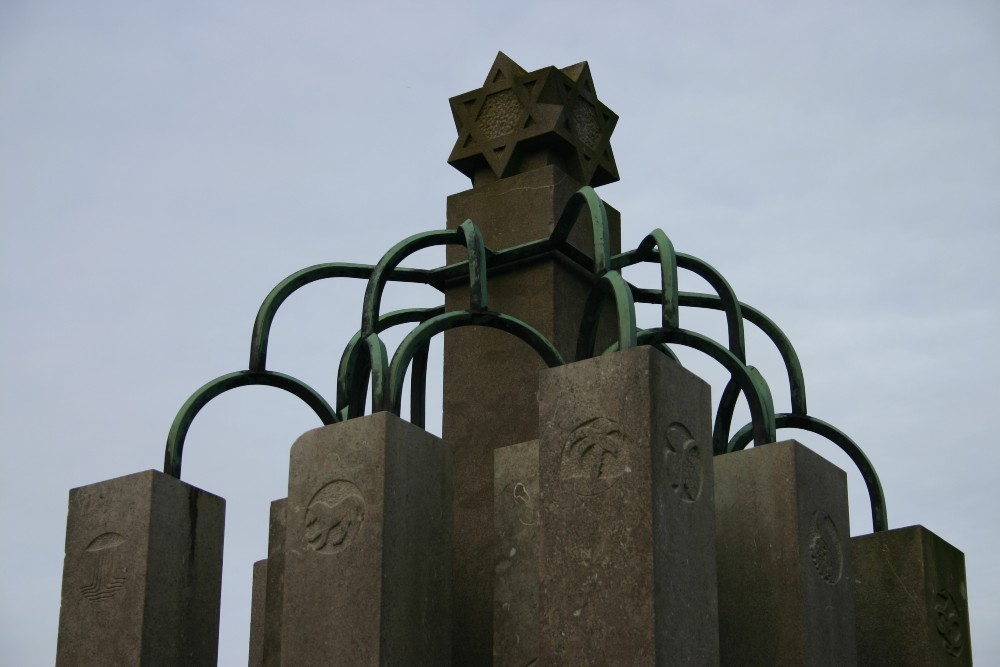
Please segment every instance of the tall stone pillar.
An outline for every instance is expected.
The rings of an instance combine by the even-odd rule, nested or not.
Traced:
[[[440,439],[388,413],[382,412],[306,432],[292,446],[285,530],[280,654],[283,667],[448,665],[451,650],[450,575],[452,486],[451,477],[451,448]]]
[[[583,185],[601,185],[618,179],[609,141],[617,117],[597,99],[586,62],[561,70],[551,66],[529,73],[500,53],[482,88],[451,99],[459,137],[449,162],[472,179],[473,189],[448,197],[447,226],[454,228],[471,218],[481,229],[488,247],[498,250],[548,237],[570,197]],[[443,438],[455,447],[454,664],[472,667],[492,664],[495,531],[493,516],[493,449],[537,438],[536,377],[545,364],[526,345],[507,334],[492,329],[468,328],[445,333]],[[593,277],[561,255],[557,254],[489,276],[490,309],[519,317],[543,333],[568,360],[573,358],[582,311]],[[456,287],[446,292],[446,310],[468,308],[467,288]],[[592,239],[588,221],[570,237],[575,246],[591,255]],[[620,251],[618,215],[610,208],[612,252]],[[462,248],[448,247],[448,262],[465,259]]]
[[[187,665],[194,667],[215,667],[217,659],[225,500],[156,471],[150,470],[70,490],[70,495],[56,665],[62,667],[105,665],[145,667]]]
[[[857,664],[854,598],[851,570],[846,473],[797,442],[790,440],[715,457],[717,553],[718,557],[719,613],[722,665],[771,667],[775,665],[801,665],[847,667]]]

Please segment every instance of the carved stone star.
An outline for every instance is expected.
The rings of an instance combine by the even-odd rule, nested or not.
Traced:
[[[596,186],[617,181],[619,177],[609,140],[619,117],[598,100],[588,64],[584,62],[561,69],[550,66],[529,73],[500,51],[482,88],[450,98],[450,102],[459,138],[447,162],[476,182],[505,178],[545,164],[556,163],[581,183]]]

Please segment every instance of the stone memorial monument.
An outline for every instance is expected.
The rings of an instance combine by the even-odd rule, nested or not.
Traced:
[[[290,446],[288,495],[271,503],[267,557],[254,563],[250,666],[370,665],[539,667],[593,665],[972,665],[963,554],[921,526],[889,530],[878,474],[853,439],[808,412],[802,369],[787,336],[759,310],[739,300],[725,278],[705,261],[676,251],[665,231],[653,229],[634,250],[620,248],[620,216],[593,189],[619,179],[610,139],[618,117],[598,98],[588,63],[527,71],[501,52],[481,87],[450,99],[458,136],[448,162],[471,179],[472,188],[447,198],[447,228],[418,233],[396,244],[374,265],[332,263],[308,267],[284,279],[266,296],[253,325],[249,367],[207,382],[181,407],[167,437],[164,467],[71,490],[56,665],[215,665],[217,658],[224,500],[181,481],[183,446],[192,420],[214,397],[237,387],[262,384],[289,392],[309,405],[322,423]],[[287,296],[315,281],[345,278],[367,281],[359,328],[344,349],[332,402],[294,377],[267,368],[270,325]],[[809,430],[846,452],[865,480],[872,510],[873,534],[851,538],[845,473],[796,440],[776,441],[780,429]],[[743,330],[747,322],[764,332],[784,360],[791,412],[775,413],[770,383],[748,362]],[[443,428],[440,439],[423,429],[429,342],[444,336]],[[381,296],[389,281],[421,282],[442,292],[441,303],[382,313]],[[677,361],[680,347],[706,355],[730,375],[714,404],[709,386]],[[728,326],[724,342],[681,326],[681,314],[694,309],[721,310]],[[410,253],[446,245],[446,265],[430,270],[405,267]],[[645,262],[658,268],[656,285],[635,285],[621,272]],[[636,324],[636,304],[658,309],[659,326],[643,329]],[[710,292],[679,291],[679,270],[701,277]],[[381,334],[400,325],[410,330],[390,356]],[[750,424],[732,424],[740,399],[749,405]],[[409,415],[401,414],[407,378]]]

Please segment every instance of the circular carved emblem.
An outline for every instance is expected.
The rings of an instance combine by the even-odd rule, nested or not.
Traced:
[[[682,423],[676,422],[669,426],[667,434],[667,448],[666,455],[667,469],[672,489],[684,502],[693,503],[700,499],[704,478],[704,472],[699,448],[691,432]]]
[[[810,531],[809,546],[810,557],[816,570],[827,584],[834,585],[840,581],[843,571],[843,549],[836,526],[828,513],[816,510],[813,515]]]
[[[936,626],[946,652],[953,657],[957,657],[961,655],[963,647],[962,619],[960,615],[959,608],[951,594],[946,589],[941,589],[935,597],[934,609],[937,613],[937,621]]]
[[[624,474],[631,471],[629,467],[629,440],[617,423],[603,416],[585,421],[572,430],[563,447],[560,471],[561,480],[572,485],[573,490],[580,495],[594,495],[606,491]]]
[[[366,504],[360,491],[353,483],[345,480],[336,480],[325,485],[318,490],[310,501],[306,511],[305,522],[305,535],[307,547],[317,552],[325,554],[335,554],[347,548],[356,536],[364,520]]]
[[[126,540],[122,535],[112,532],[106,532],[93,539],[84,550],[90,561],[91,574],[88,584],[80,588],[82,595],[90,601],[98,601],[114,597],[125,586],[127,568],[121,563],[121,552],[119,548]]]

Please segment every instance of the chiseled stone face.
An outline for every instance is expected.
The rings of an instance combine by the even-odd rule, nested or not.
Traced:
[[[653,348],[645,347],[578,362],[543,372],[539,386],[540,478],[542,545],[540,564],[540,664],[595,665],[718,664],[718,647],[711,454],[710,393],[707,385]]]

